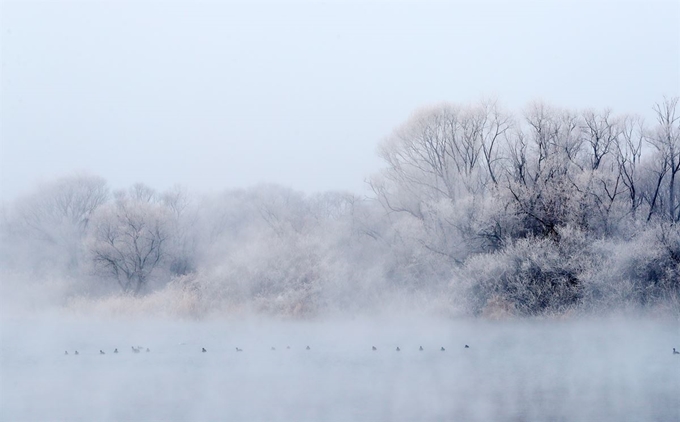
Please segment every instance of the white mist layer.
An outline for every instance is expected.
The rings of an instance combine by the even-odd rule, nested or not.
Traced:
[[[359,319],[340,321],[290,322],[259,319],[192,322],[172,320],[90,320],[55,315],[51,318],[5,319],[2,324],[0,419],[13,421],[58,420],[84,421],[153,420],[381,421],[442,420],[495,421],[595,420],[602,421],[679,420],[680,416],[680,356],[672,356],[672,347],[680,348],[680,328],[677,321],[662,320],[550,321],[517,321],[495,322],[410,318]],[[148,347],[152,352],[133,354],[131,346]]]

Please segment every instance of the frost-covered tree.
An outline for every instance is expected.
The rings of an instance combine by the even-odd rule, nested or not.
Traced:
[[[175,275],[185,275],[196,271],[197,251],[199,239],[198,228],[198,216],[194,199],[184,187],[175,186],[159,195],[160,202],[166,207],[169,216],[168,223],[168,231],[171,235],[168,240],[166,247],[168,258],[169,271]]]
[[[495,103],[487,101],[475,105],[461,106],[445,104],[419,110],[380,144],[379,153],[387,166],[369,181],[376,198],[383,207],[395,230],[394,241],[423,250],[412,258],[417,262],[425,262],[424,256],[435,254],[440,258],[431,263],[442,278],[441,269],[447,266],[460,265],[470,251],[481,251],[497,245],[498,234],[493,223],[480,223],[478,217],[483,214],[477,207],[495,197],[502,168],[501,142],[513,124],[512,118]],[[424,277],[429,272],[418,270]]]
[[[492,315],[500,311],[513,314],[532,315],[562,312],[575,306],[582,296],[581,276],[595,259],[589,252],[589,244],[583,232],[572,227],[562,227],[558,229],[561,242],[555,242],[551,239],[530,237],[516,240],[501,251],[472,257],[466,264],[462,276],[472,313]]]
[[[100,208],[95,215],[92,225],[89,246],[96,268],[102,276],[113,277],[124,292],[136,294],[143,288],[154,271],[161,263],[166,256],[166,243],[170,237],[169,226],[170,217],[167,208],[161,203],[149,201],[147,196],[138,196],[134,188],[130,193],[126,192],[117,192],[115,202]]]
[[[584,202],[586,194],[580,190],[575,178],[581,170],[584,161],[581,152],[581,141],[578,120],[574,114],[565,110],[555,109],[542,103],[535,103],[526,110],[524,122],[508,141],[510,163],[504,188],[506,198],[512,212],[522,217],[520,225],[513,230],[518,236],[530,235],[535,236],[556,236],[556,227],[569,223],[582,224],[585,212],[581,207]]]
[[[110,203],[104,180],[86,175],[58,180],[3,208],[0,220],[2,270],[34,267],[79,269],[85,250],[91,255],[96,277],[115,280],[123,291],[135,294],[146,290],[172,300],[176,293],[190,302],[192,310],[247,309],[300,316],[326,311],[369,308],[391,297],[402,297],[407,302],[465,304],[472,313],[491,316],[510,313],[528,315],[625,306],[680,306],[680,181],[680,119],[676,113],[678,99],[666,99],[654,107],[658,119],[645,125],[642,119],[605,110],[567,110],[538,102],[512,115],[491,100],[465,106],[447,103],[420,109],[379,144],[378,151],[385,167],[367,180],[374,195],[368,199],[344,192],[304,193],[273,184],[226,191],[216,195],[195,195],[178,186],[161,193],[141,183],[116,193]]]
[[[634,221],[638,214],[638,210],[643,202],[643,196],[641,190],[641,185],[640,166],[642,154],[642,148],[645,138],[645,131],[642,118],[628,116],[621,121],[621,136],[619,136],[615,144],[615,155],[618,167],[618,172],[621,178],[621,182],[625,187],[627,202],[627,207],[632,220]]]
[[[16,218],[14,232],[22,237],[16,241],[25,242],[35,251],[44,250],[39,259],[46,259],[58,268],[64,265],[71,273],[79,268],[82,251],[82,244],[92,216],[108,199],[109,193],[106,181],[102,177],[80,174],[61,178],[49,183],[44,184],[30,194],[17,200],[14,214]]]
[[[677,110],[679,97],[665,98],[663,102],[655,104],[654,108],[657,118],[657,124],[646,140],[656,149],[655,157],[649,164],[650,173],[654,175],[648,191],[647,198],[650,209],[648,218],[655,213],[667,221],[676,222],[680,221],[680,203],[677,199],[680,195],[680,184],[677,180],[680,173],[680,115]]]

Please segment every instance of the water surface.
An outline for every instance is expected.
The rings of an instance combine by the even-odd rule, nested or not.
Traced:
[[[91,421],[145,420],[380,421],[451,420],[484,421],[680,421],[680,356],[672,356],[672,347],[680,348],[680,329],[676,320],[533,321],[490,322],[407,318],[389,318],[315,322],[245,321],[91,320],[70,317],[32,318],[2,320],[0,419],[19,421],[52,420]],[[149,347],[151,353],[132,353],[131,346]]]

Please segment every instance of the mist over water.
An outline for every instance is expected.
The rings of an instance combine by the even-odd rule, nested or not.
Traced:
[[[480,108],[445,105],[420,111],[380,147],[388,168],[373,179],[373,199],[335,191],[308,195],[281,186],[263,185],[199,197],[178,186],[163,193],[141,183],[111,193],[104,178],[76,174],[42,186],[2,210],[0,225],[0,419],[16,421],[54,420],[411,421],[459,420],[472,421],[680,421],[680,354],[680,319],[680,185],[666,176],[674,145],[630,168],[613,163],[638,163],[640,153],[625,153],[626,138],[612,140],[619,154],[590,156],[587,148],[573,145],[577,124],[608,124],[610,114],[577,116],[539,106],[533,110],[546,127],[527,129],[539,148],[538,155],[526,151],[524,137],[518,134],[504,154],[526,154],[517,161],[524,173],[525,159],[534,161],[534,180],[521,173],[508,180],[515,168],[474,167],[469,175],[442,173],[433,179],[418,154],[437,153],[431,143],[413,144],[435,129],[452,128],[464,134],[468,124],[502,116],[483,104]],[[661,122],[648,145],[680,140],[678,97],[662,103],[673,125]],[[643,197],[609,194],[628,170],[647,175],[629,182],[642,188]],[[570,121],[569,130],[547,143],[541,134],[554,124],[544,116]],[[592,157],[609,164],[608,170],[586,170]],[[459,133],[442,134],[441,143],[456,148]],[[505,186],[495,177],[506,174]]]
[[[394,2],[300,1],[292,2],[128,2],[0,2],[0,421],[680,421],[680,340],[680,40],[677,36],[678,1],[576,2]]]
[[[680,358],[670,351],[680,343],[678,320],[659,319],[553,320],[522,320],[498,322],[428,318],[421,316],[382,317],[305,322],[257,318],[208,321],[99,319],[62,316],[3,320],[1,364],[2,419],[19,421],[42,420],[265,420],[384,421],[439,420],[506,421],[585,420],[612,421],[668,421],[680,418]],[[149,348],[151,352],[132,353],[131,346]]]

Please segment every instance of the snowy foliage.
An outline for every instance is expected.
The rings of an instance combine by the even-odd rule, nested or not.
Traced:
[[[492,317],[608,311],[623,308],[680,310],[680,143],[680,114],[676,97],[656,104],[657,121],[646,123],[636,116],[618,115],[609,110],[566,110],[535,102],[519,113],[509,113],[492,100],[470,105],[441,104],[418,110],[378,146],[386,167],[367,179],[374,196],[365,198],[344,192],[326,192],[310,195],[276,185],[262,185],[210,195],[196,195],[179,186],[162,193],[140,183],[110,196],[105,181],[98,177],[77,175],[48,184],[2,208],[0,258],[5,273],[30,274],[55,280],[78,280],[49,285],[66,285],[61,303],[85,310],[94,299],[102,308],[140,310],[196,316],[224,312],[254,312],[301,317],[331,312],[361,312],[392,306],[417,306],[451,314],[463,312]],[[118,286],[122,296],[111,296],[111,286]]]

